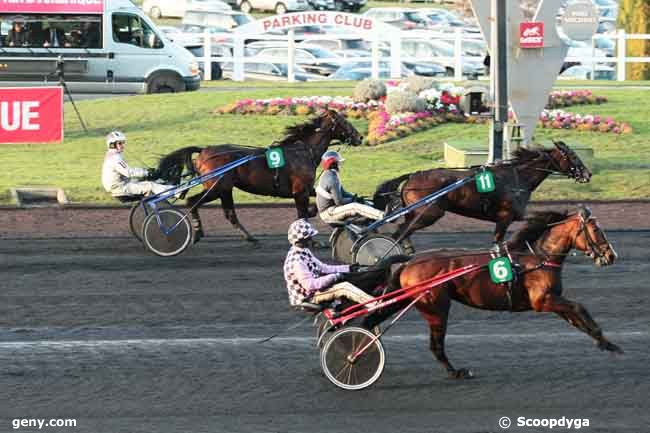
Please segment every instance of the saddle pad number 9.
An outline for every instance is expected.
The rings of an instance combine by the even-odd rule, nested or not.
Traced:
[[[494,191],[496,186],[494,176],[491,171],[486,170],[481,172],[476,175],[476,185],[478,193],[486,193]]]
[[[284,167],[285,163],[284,155],[282,148],[277,147],[275,148],[271,148],[266,151],[265,154],[268,167],[272,169],[280,168]]]
[[[491,260],[488,264],[491,279],[495,283],[503,283],[507,282],[512,281],[513,277],[512,267],[510,260],[506,257],[500,257]]]

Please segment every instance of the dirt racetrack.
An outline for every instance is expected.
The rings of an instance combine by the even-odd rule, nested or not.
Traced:
[[[14,418],[77,418],[77,428],[40,430],[50,432],[315,432],[366,432],[479,433],[507,431],[498,427],[500,417],[511,417],[513,432],[563,431],[567,428],[517,427],[517,417],[590,420],[580,431],[642,433],[650,432],[650,345],[649,221],[639,216],[637,225],[620,218],[602,218],[608,213],[592,206],[621,257],[612,267],[596,268],[586,256],[569,257],[563,277],[568,297],[583,303],[612,340],[627,352],[620,358],[598,351],[590,339],[553,315],[496,313],[452,306],[447,351],[455,366],[472,368],[477,378],[460,382],[448,379],[429,351],[426,325],[416,313],[409,313],[384,339],[388,360],[383,377],[371,389],[354,393],[336,389],[321,373],[311,327],[305,323],[266,343],[258,341],[303,319],[302,314],[289,310],[280,268],[288,245],[283,234],[262,235],[260,245],[246,245],[234,236],[211,235],[179,257],[163,259],[145,252],[137,241],[118,231],[65,231],[82,213],[68,222],[65,218],[48,222],[53,230],[29,223],[54,210],[0,212],[0,257],[0,432],[10,432]],[[472,233],[453,232],[454,220],[416,237],[416,247],[485,247],[490,241],[489,226],[475,226]],[[119,222],[86,213],[82,223],[106,229]],[[279,233],[282,223],[272,211],[264,212],[271,233]]]

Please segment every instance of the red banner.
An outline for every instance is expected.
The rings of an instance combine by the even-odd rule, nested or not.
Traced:
[[[35,13],[58,14],[69,13],[92,14],[102,14],[104,10],[103,0],[0,0],[0,13]]]
[[[520,48],[544,48],[544,22],[521,22],[520,25]]]
[[[61,142],[63,138],[63,93],[61,87],[41,87],[37,88],[0,88],[0,143],[40,143]]]

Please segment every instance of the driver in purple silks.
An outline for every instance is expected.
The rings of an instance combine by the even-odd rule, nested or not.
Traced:
[[[301,219],[293,222],[288,230],[288,239],[292,246],[287,254],[284,264],[284,275],[288,291],[290,304],[296,306],[304,302],[317,304],[339,298],[345,298],[356,303],[369,302],[374,298],[350,282],[342,281],[343,273],[351,272],[350,265],[327,265],[316,258],[309,248],[313,243],[313,238],[318,232],[307,220]]]

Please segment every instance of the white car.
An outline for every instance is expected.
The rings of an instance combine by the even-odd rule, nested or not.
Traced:
[[[182,18],[187,10],[232,10],[231,6],[225,2],[220,0],[145,0],[142,6],[143,11],[150,16],[157,19],[163,17],[175,17]]]
[[[264,11],[273,11],[277,14],[283,14],[289,11],[303,11],[309,9],[310,6],[307,0],[237,0],[240,10],[245,13],[249,13],[253,10]]]

